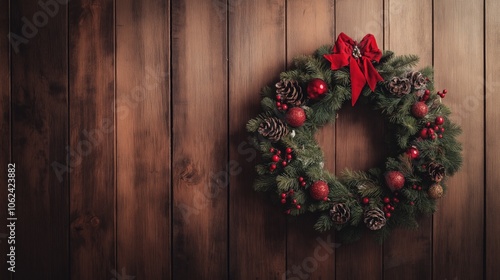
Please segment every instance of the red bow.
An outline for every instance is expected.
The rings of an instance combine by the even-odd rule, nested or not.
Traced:
[[[331,69],[336,70],[349,64],[351,80],[352,100],[352,106],[354,106],[360,95],[361,91],[367,82],[373,93],[374,90],[378,81],[383,81],[383,79],[372,64],[372,61],[379,62],[382,54],[378,47],[375,39],[373,35],[367,34],[362,40],[359,45],[349,37],[343,33],[340,33],[333,49],[333,54],[324,55],[325,59],[331,62]]]

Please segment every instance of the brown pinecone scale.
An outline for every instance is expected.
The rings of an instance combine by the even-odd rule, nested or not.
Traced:
[[[364,221],[367,227],[371,230],[378,230],[385,226],[386,222],[386,219],[383,211],[378,208],[375,208],[365,211],[364,216]]]
[[[344,224],[349,220],[351,215],[350,213],[350,209],[345,204],[341,203],[334,203],[330,212],[330,216],[333,222],[334,223],[339,225]]]
[[[433,162],[428,165],[428,174],[433,181],[435,182],[439,182],[444,178],[445,174],[445,170],[444,166],[438,163],[434,162]]]
[[[282,137],[288,134],[288,129],[285,123],[281,120],[275,117],[268,117],[263,120],[259,126],[258,131],[258,133],[272,141],[275,142],[279,141]]]
[[[411,91],[411,84],[409,79],[405,78],[398,77],[394,77],[388,82],[387,87],[390,93],[399,97],[403,96],[410,93]]]
[[[303,92],[302,88],[297,81],[293,80],[281,80],[275,84],[277,96],[278,94],[281,98],[281,102],[284,103],[295,106],[300,106],[305,100],[305,95]]]
[[[414,72],[410,72],[407,74],[407,78],[410,82],[413,87],[418,90],[419,89],[425,88],[427,83],[427,79],[422,73],[415,71]]]

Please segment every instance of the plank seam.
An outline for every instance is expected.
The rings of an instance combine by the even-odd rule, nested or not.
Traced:
[[[486,104],[487,84],[488,81],[487,76],[487,44],[486,35],[487,35],[486,28],[487,28],[486,21],[487,23],[486,15],[486,0],[483,0],[483,76],[484,81],[483,86],[483,121],[484,125],[483,136],[483,164],[484,168],[483,173],[483,188],[484,186],[483,195],[483,261],[483,278],[487,279],[487,246],[487,205],[488,201],[487,200],[487,155],[486,151],[487,143],[487,128],[488,130],[487,121],[487,102]]]
[[[226,25],[226,32],[225,36],[226,38],[226,48],[225,52],[226,58],[226,100],[227,104],[226,127],[227,135],[226,139],[227,143],[227,149],[226,162],[230,163],[231,157],[231,152],[230,145],[231,141],[230,136],[230,118],[231,114],[230,97],[230,81],[229,74],[230,76],[229,67],[229,31],[230,27],[229,22],[229,1],[231,0],[226,0],[226,9],[225,13]],[[230,194],[231,184],[229,179],[227,183],[226,214],[226,220],[227,218],[226,224],[227,228],[226,229],[227,233],[226,244],[226,263],[227,261],[226,270],[226,279],[229,279],[230,275],[230,253],[231,255],[230,246],[231,242],[230,233]]]

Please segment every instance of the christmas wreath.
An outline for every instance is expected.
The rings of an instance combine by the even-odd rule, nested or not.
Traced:
[[[317,221],[314,226],[317,231],[337,230],[341,240],[352,241],[358,239],[366,228],[377,233],[382,240],[394,226],[418,227],[416,219],[420,214],[432,214],[436,209],[436,200],[440,198],[446,189],[446,177],[454,174],[460,167],[462,161],[460,144],[456,138],[461,132],[460,127],[449,120],[450,110],[441,103],[447,93],[447,89],[434,93],[432,69],[428,67],[417,71],[413,70],[419,59],[414,55],[396,56],[390,51],[380,51],[373,36],[369,33],[358,43],[341,32],[334,46],[322,46],[313,55],[295,57],[293,69],[280,73],[280,79],[275,85],[263,88],[261,104],[263,112],[248,122],[247,127],[254,145],[261,153],[262,162],[256,165],[257,176],[253,187],[258,191],[268,192],[271,198],[281,204],[285,213],[294,216],[310,212],[317,213]],[[315,138],[317,130],[329,122],[334,122],[338,110],[350,99],[353,107],[360,99],[383,116],[387,132],[387,149],[389,154],[384,164],[366,171],[344,171],[338,178],[323,168],[324,156]]]

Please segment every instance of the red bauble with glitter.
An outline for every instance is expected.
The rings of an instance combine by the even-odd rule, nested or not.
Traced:
[[[401,172],[397,171],[390,171],[385,174],[385,178],[387,186],[393,191],[396,191],[402,188],[403,188],[405,181],[404,175]]]
[[[417,118],[422,118],[426,116],[428,112],[428,106],[424,103],[426,102],[417,102],[412,106],[411,111],[412,115]]]
[[[308,84],[307,88],[308,98],[311,99],[318,99],[324,95],[328,90],[328,87],[326,82],[321,79],[317,78],[313,78]]]
[[[320,181],[317,181],[311,186],[309,190],[311,197],[315,199],[316,200],[325,200],[327,197],[329,193],[329,188],[327,183],[323,181],[319,180]]]
[[[286,115],[286,120],[289,125],[293,127],[299,127],[303,125],[306,119],[306,115],[304,109],[303,109],[299,107],[294,107],[290,109],[289,109]]]

